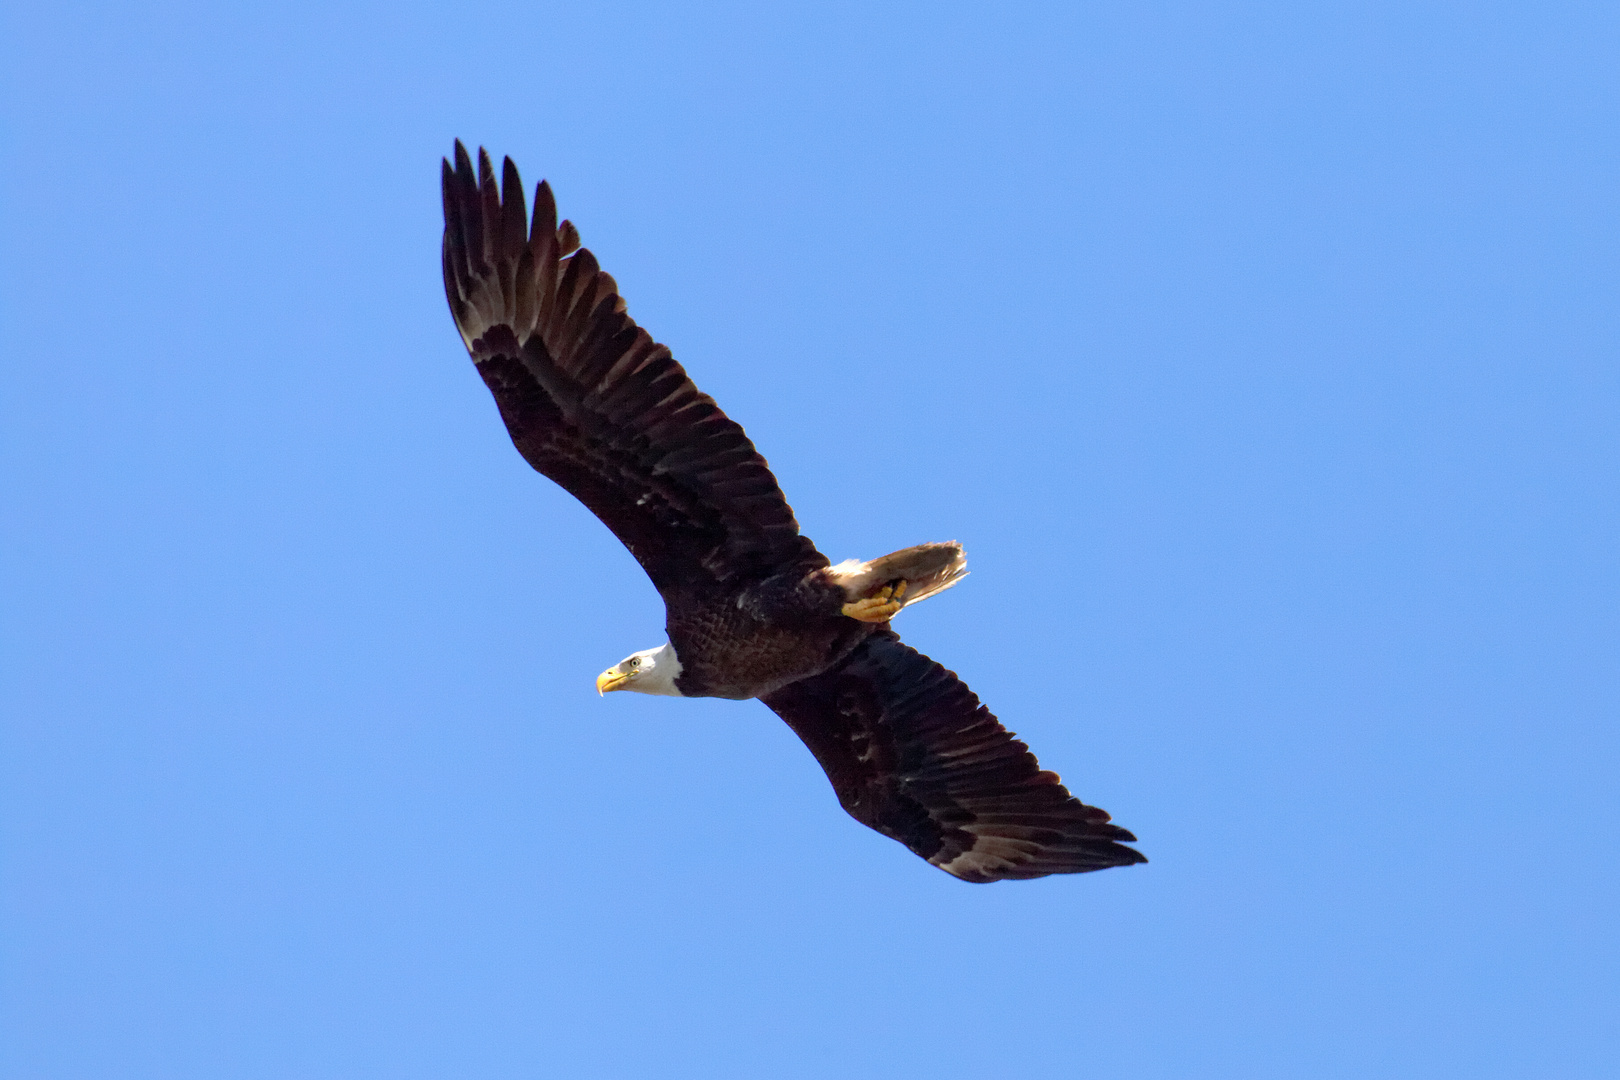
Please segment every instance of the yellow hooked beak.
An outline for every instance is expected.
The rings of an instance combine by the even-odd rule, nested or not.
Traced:
[[[631,675],[621,672],[616,668],[610,668],[598,676],[595,684],[601,696],[607,692],[620,689],[630,679]]]

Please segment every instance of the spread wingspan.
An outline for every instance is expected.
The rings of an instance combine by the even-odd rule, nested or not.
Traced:
[[[552,192],[544,181],[536,189],[532,222],[527,212],[518,171],[507,158],[499,187],[487,154],[480,150],[478,174],[459,140],[454,167],[445,160],[442,173],[445,220],[443,267],[447,298],[464,342],[495,398],[515,446],[531,465],[577,497],[619,537],[660,589],[763,575],[798,564],[810,570],[827,562],[804,537],[772,473],[743,431],[697,388],[671,354],[630,319],[614,284],[566,221],[558,225]]]
[[[1130,832],[1109,823],[1109,814],[1075,799],[1052,772],[1042,770],[1026,745],[1014,737],[954,674],[884,631],[872,636],[832,670],[785,687],[762,698],[804,741],[826,772],[844,809],[860,822],[896,840],[936,866],[966,881],[981,882],[1090,871],[1147,861],[1143,855],[1121,843],[1136,840]]]
[[[774,477],[746,435],[626,313],[615,283],[557,214],[549,185],[538,185],[532,218],[510,158],[498,184],[488,156],[480,150],[477,171],[460,141],[443,167],[445,287],[454,319],[519,451],[532,466],[577,497],[619,537],[667,599],[674,677],[699,695],[738,696],[735,687],[782,687],[762,696],[816,755],[848,813],[958,878],[976,882],[1080,872],[1146,861],[1104,811],[1080,802],[1013,737],[955,675],[900,642],[885,623],[909,586],[916,600],[956,582],[963,570],[957,545],[926,545],[867,563],[845,563],[825,576],[853,592],[840,615],[836,588],[825,613],[815,606],[818,591],[781,617],[741,613],[751,588],[828,567],[828,562],[803,535]]]

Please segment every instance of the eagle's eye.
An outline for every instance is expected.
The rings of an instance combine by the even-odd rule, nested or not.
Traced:
[[[639,668],[641,661],[639,658],[631,658],[628,663],[628,666],[632,669]]]

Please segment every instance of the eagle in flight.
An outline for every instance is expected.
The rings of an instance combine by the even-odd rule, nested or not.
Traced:
[[[620,540],[649,576],[666,604],[666,644],[633,654],[597,677],[597,688],[689,697],[758,698],[781,717],[815,755],[848,814],[961,880],[981,882],[1090,871],[1146,861],[1106,812],[1074,798],[952,672],[902,643],[889,626],[894,614],[959,582],[966,568],[959,543],[927,543],[875,559],[832,564],[800,530],[772,473],[743,430],[694,384],[668,350],[630,319],[614,279],[602,270],[569,221],[558,222],[550,185],[539,183],[530,215],[516,166],[506,158],[499,185],[487,153],[480,150],[477,172],[459,140],[453,162],[443,161],[443,276],[453,320],[522,457],[585,504]]]

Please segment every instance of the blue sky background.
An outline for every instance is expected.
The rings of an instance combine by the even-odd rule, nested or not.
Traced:
[[[1620,366],[1620,12],[1603,3],[870,5],[80,4],[9,5],[6,11],[1,543],[4,1069],[21,1078],[840,1077],[1600,1078],[1620,1073],[1620,690]],[[1073,789],[1140,835],[1148,867],[987,887],[961,885],[844,816],[809,754],[760,704],[595,696],[596,672],[662,637],[659,599],[606,529],[515,455],[450,323],[439,280],[438,160],[458,135],[545,177],[645,324],[756,438],[808,531],[834,560],[946,537],[965,542],[975,576],[899,620],[906,639],[958,671]]]

